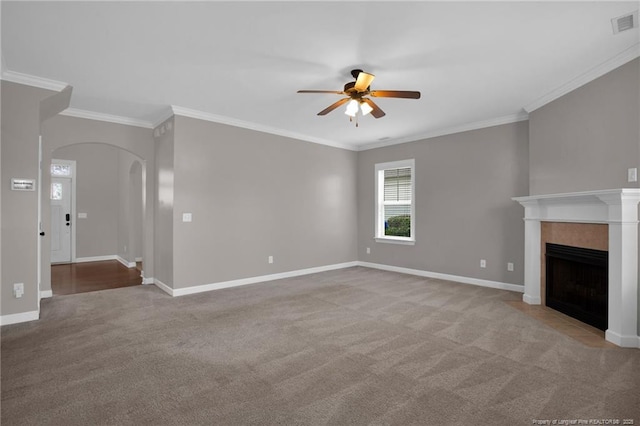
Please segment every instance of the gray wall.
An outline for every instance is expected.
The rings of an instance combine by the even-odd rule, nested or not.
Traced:
[[[43,163],[49,165],[53,152],[65,146],[83,144],[107,144],[127,151],[140,159],[141,163],[144,167],[146,179],[144,184],[145,196],[144,203],[151,208],[145,208],[144,225],[144,267],[145,277],[152,277],[154,270],[154,249],[153,232],[154,226],[155,172],[155,153],[153,141],[153,134],[151,129],[66,116],[56,116],[42,123],[43,149]],[[50,289],[50,252],[44,249],[42,259],[42,290]],[[50,229],[50,207],[47,194],[43,194],[42,212],[45,230]],[[49,173],[43,173],[43,187],[48,188],[50,181]],[[44,247],[49,247],[50,241],[47,235],[43,240]],[[116,242],[115,251],[111,255],[118,253]],[[117,205],[114,215],[118,215]],[[114,185],[118,186],[117,178]]]
[[[639,186],[626,181],[626,169],[640,165],[639,59],[635,60],[531,113],[530,122],[515,123],[355,153],[238,128],[181,117],[166,121],[174,126],[153,140],[152,130],[58,115],[42,124],[44,163],[49,161],[54,150],[67,145],[91,142],[111,144],[125,149],[141,158],[146,172],[143,187],[145,209],[145,268],[147,277],[154,276],[174,288],[204,284],[357,260],[511,283],[523,283],[523,209],[509,198],[522,195]],[[9,192],[10,177],[36,178],[40,102],[54,92],[2,82],[2,306],[2,315],[37,310],[36,275],[36,193]],[[416,158],[416,246],[403,246],[373,242],[373,171],[374,163]],[[43,251],[43,289],[50,288],[48,249]],[[13,282],[25,282],[26,294],[21,300],[12,298]],[[46,192],[43,196],[43,223],[48,231],[50,216]],[[182,223],[182,212],[193,212],[193,223]],[[506,262],[515,262],[515,272],[506,272]],[[487,259],[487,269],[479,268],[479,259]],[[45,172],[42,184],[47,189],[50,179]],[[269,254],[275,257],[275,264],[267,264]],[[47,236],[41,240],[46,248],[50,243]]]
[[[640,168],[640,59],[636,59],[544,106],[530,114],[530,190],[532,195],[620,188],[639,188],[640,182],[627,182],[627,169],[633,167]],[[640,311],[638,317],[638,330],[640,330]],[[638,303],[640,306],[640,292],[638,292]]]
[[[141,234],[142,222],[141,212],[142,206],[141,202],[142,196],[141,188],[138,182],[134,182],[131,172],[133,167],[139,163],[135,156],[124,150],[118,150],[118,189],[119,206],[118,210],[117,255],[121,258],[130,263],[135,262],[135,257],[141,257],[141,255],[136,256],[136,252],[135,242]],[[140,208],[139,212],[133,211]]]
[[[54,159],[76,160],[76,205],[78,213],[82,212],[88,214],[86,219],[75,218],[72,223],[76,228],[76,258],[116,255],[117,251],[119,191],[118,184],[118,149],[114,146],[103,144],[80,144],[59,148],[52,153]]]
[[[358,246],[359,260],[363,261],[427,271],[523,285],[524,231],[522,207],[510,198],[528,194],[528,123],[525,121],[360,152],[358,156]],[[378,163],[415,158],[416,192],[416,242],[414,246],[378,243],[374,239],[374,165]],[[487,259],[487,269],[480,269],[480,259]],[[507,262],[514,262],[514,272],[507,272]],[[366,247],[371,247],[371,254],[366,253]]]
[[[640,166],[640,59],[636,59],[534,111],[530,115],[530,195],[619,188],[637,188],[640,184],[627,182],[627,168]]]
[[[347,262],[357,260],[356,241],[356,153],[349,151],[215,123],[177,116],[175,120],[174,245],[174,287],[179,288]],[[193,223],[182,223],[183,212],[193,213]],[[267,258],[274,255],[274,264],[268,264]]]
[[[155,249],[155,263],[156,267],[154,277],[169,287],[173,287],[173,264],[174,260],[173,251],[174,168],[174,119],[172,117],[156,128],[157,134],[155,138],[155,164],[157,188],[157,196],[155,200],[155,227],[154,231]]]
[[[38,231],[37,224],[37,209],[38,201],[36,192],[19,192],[10,190],[10,178],[19,178],[38,179],[38,145],[40,122],[39,112],[41,100],[53,96],[55,92],[2,81],[1,86],[1,166],[1,183],[0,190],[2,201],[1,226],[2,230],[1,249],[1,296],[0,314],[7,315],[38,311],[37,257]],[[17,300],[13,295],[13,283],[24,283],[25,295]]]

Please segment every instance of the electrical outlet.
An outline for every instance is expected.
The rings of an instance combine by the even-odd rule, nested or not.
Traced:
[[[480,267],[482,268],[486,268],[486,261],[485,259],[481,259],[480,262]]]
[[[192,213],[183,213],[182,217],[182,221],[185,222],[192,222]]]
[[[13,289],[14,297],[16,298],[20,298],[23,296],[24,292],[24,283],[14,283],[13,285]]]
[[[628,171],[628,182],[637,182],[637,168],[629,168]]]
[[[273,264],[274,263],[274,259],[273,256],[268,256],[268,262],[269,264]]]
[[[513,272],[514,270],[514,264],[512,262],[508,262],[507,265],[507,271]]]
[[[367,247],[366,249],[366,253],[369,254],[371,253],[370,247]]]

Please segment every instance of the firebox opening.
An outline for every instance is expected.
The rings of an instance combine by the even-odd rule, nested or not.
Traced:
[[[598,250],[547,243],[546,248],[546,305],[552,308],[606,332],[608,324],[608,252]]]

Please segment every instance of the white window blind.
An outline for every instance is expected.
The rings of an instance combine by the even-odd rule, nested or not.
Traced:
[[[398,162],[377,164],[376,169],[377,203],[376,220],[376,238],[398,241],[414,241],[414,226],[413,222],[414,210],[413,200],[414,194],[414,160],[406,160]]]

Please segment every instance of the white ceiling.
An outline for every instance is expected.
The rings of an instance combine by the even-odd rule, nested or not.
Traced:
[[[304,1],[260,2],[19,2],[1,1],[3,78],[24,74],[67,83],[73,86],[72,109],[124,117],[149,126],[166,117],[171,105],[183,113],[336,146],[360,149],[522,119],[525,112],[638,55],[640,37],[638,28],[614,35],[610,19],[638,9],[638,2],[383,2],[310,2]],[[341,108],[321,118],[317,113],[341,97],[330,94],[296,94],[297,89],[341,90],[355,67],[377,75],[371,89],[422,91],[420,100],[378,98],[376,102],[388,115],[377,120],[370,116],[361,118],[357,129]]]

